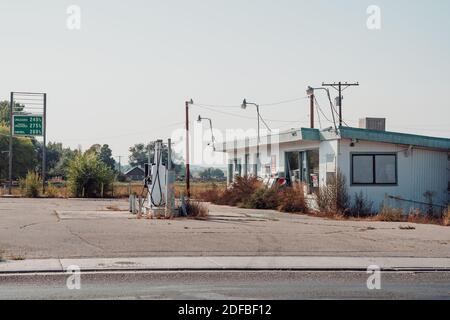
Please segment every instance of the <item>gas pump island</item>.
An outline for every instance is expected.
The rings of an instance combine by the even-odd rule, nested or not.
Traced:
[[[156,141],[153,159],[151,158],[149,149],[149,164],[145,165],[144,191],[143,193],[145,197],[143,199],[142,194],[137,200],[135,195],[130,196],[130,211],[135,214],[145,215],[149,218],[162,218],[160,217],[171,218],[174,214],[174,203],[173,184],[175,180],[175,174],[172,168],[171,153],[171,139],[168,140],[167,155],[167,163],[164,165],[163,158],[164,148],[162,140]],[[136,200],[137,202],[137,209],[136,206]]]

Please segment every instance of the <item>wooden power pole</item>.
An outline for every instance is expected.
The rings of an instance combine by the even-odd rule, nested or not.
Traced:
[[[339,82],[337,83],[322,83],[322,86],[327,87],[331,87],[338,91],[339,94],[337,104],[338,102],[339,112],[339,126],[341,127],[343,122],[342,105],[343,98],[342,93],[343,91],[349,87],[355,86],[359,86],[359,83],[346,83]]]

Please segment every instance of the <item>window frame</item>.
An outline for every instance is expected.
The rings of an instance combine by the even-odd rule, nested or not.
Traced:
[[[387,153],[379,152],[372,153],[370,152],[366,152],[362,153],[350,153],[350,168],[351,182],[351,186],[398,186],[398,154],[394,152],[385,152]],[[395,183],[376,183],[376,156],[394,156],[395,160]],[[373,183],[354,183],[354,156],[372,156],[373,158],[372,170],[373,178]]]

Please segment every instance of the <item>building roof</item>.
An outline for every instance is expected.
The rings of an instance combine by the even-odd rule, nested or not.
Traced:
[[[369,141],[408,145],[437,149],[442,149],[450,151],[450,139],[435,137],[393,132],[364,129],[349,127],[342,127],[339,129],[341,138],[356,139]]]
[[[340,127],[337,133],[334,129],[322,131],[318,129],[305,128],[295,129],[280,132],[271,136],[277,136],[278,139],[271,141],[276,141],[279,143],[309,141],[316,141],[318,142],[326,140],[345,139],[353,139],[377,142],[397,144],[450,151],[450,139],[412,134],[356,128],[350,127]],[[224,143],[222,151],[240,149],[246,146],[252,146],[257,144],[256,139],[252,139],[250,143],[243,140],[235,143]]]
[[[139,169],[140,173],[144,174],[145,172],[142,168],[135,166],[137,167],[134,167],[132,168],[123,174],[128,175],[130,174],[137,169],[138,171]]]

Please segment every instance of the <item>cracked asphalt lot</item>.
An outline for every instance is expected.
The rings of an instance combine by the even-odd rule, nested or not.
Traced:
[[[336,221],[300,215],[285,214],[273,211],[251,210],[210,205],[210,216],[207,221],[178,219],[172,220],[139,220],[126,212],[128,202],[121,200],[30,199],[10,199],[0,198],[0,249],[5,257],[34,259],[39,258],[141,257],[162,256],[240,256],[264,255],[273,256],[354,256],[379,257],[387,256],[406,257],[450,257],[450,228],[432,225],[418,225],[406,223],[396,223],[357,221]],[[110,211],[107,207],[119,208],[125,211]],[[415,226],[413,230],[403,230],[405,226]]]

